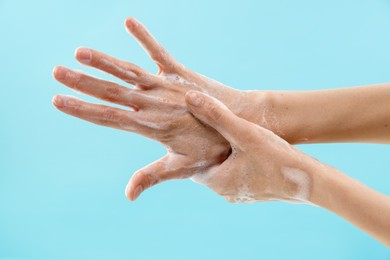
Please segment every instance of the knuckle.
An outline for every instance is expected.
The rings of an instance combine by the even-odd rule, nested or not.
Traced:
[[[165,132],[160,133],[158,136],[159,140],[164,143],[166,143],[173,140],[174,139],[176,135],[172,133],[164,131]]]
[[[166,50],[160,46],[159,50],[158,51],[153,53],[152,55],[152,59],[157,62],[159,62],[165,64],[167,63],[168,59],[168,55]]]
[[[115,119],[117,116],[115,111],[111,108],[104,108],[102,112],[102,117],[106,120],[110,120],[110,121]]]
[[[206,106],[207,112],[210,118],[214,120],[215,121],[220,121],[222,117],[222,113],[221,112],[215,104],[211,103],[208,102]]]
[[[161,181],[159,177],[156,175],[152,173],[147,173],[143,171],[140,171],[136,173],[134,177],[136,177],[139,181],[139,182],[143,184],[144,188],[148,188],[157,184]]]
[[[166,104],[173,110],[178,110],[183,109],[183,105],[176,102],[171,102],[167,101],[170,103]]]
[[[262,147],[263,144],[266,143],[266,142],[269,137],[269,136],[264,134],[263,131],[258,131],[257,126],[253,129],[249,128],[246,128],[244,132],[248,144],[252,144],[252,146],[257,148]]]
[[[130,117],[124,116],[118,116],[117,119],[116,119],[119,126],[119,127],[128,129],[129,126],[131,121],[129,118]]]
[[[179,129],[179,123],[176,121],[169,121],[164,124],[164,128],[167,130],[175,130]]]
[[[72,73],[71,76],[71,82],[72,86],[74,89],[79,90],[81,87],[82,80],[82,76],[78,73]]]
[[[137,91],[139,90],[133,89],[125,89],[121,95],[123,95],[123,99],[130,103],[130,104],[137,105],[135,106],[139,105],[141,99],[142,100],[143,100],[144,96]]]
[[[70,109],[76,113],[82,112],[80,111],[83,110],[83,104],[78,100],[74,98],[71,98],[66,101],[66,106]]]
[[[145,76],[145,75],[141,69],[136,65],[131,63],[121,61],[119,64],[120,64],[120,67],[122,67],[124,74],[125,77],[129,79],[132,79],[141,77]]]
[[[174,60],[172,62],[172,69],[171,69],[172,71],[181,72],[186,70],[186,68],[183,64],[179,63]]]
[[[149,187],[157,184],[161,181],[159,177],[156,175],[152,173],[147,173],[149,174],[145,174],[148,181]]]
[[[158,120],[149,120],[148,119],[149,123],[145,125],[157,132],[164,136],[174,136],[178,133],[174,130],[180,129],[181,126],[182,128],[182,125],[179,120],[172,119],[164,117],[162,117]]]
[[[100,55],[102,54],[98,53],[94,52],[96,51],[92,51],[92,55],[91,59],[90,64],[95,67],[103,66],[107,64],[107,59],[104,57]]]
[[[121,94],[120,88],[118,86],[108,85],[105,89],[105,99],[108,101],[117,101]]]

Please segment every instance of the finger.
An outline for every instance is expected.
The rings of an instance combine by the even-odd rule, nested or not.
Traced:
[[[152,35],[146,28],[146,27],[134,18],[130,18],[126,19],[125,24],[127,29],[136,39],[143,47],[154,61],[156,62],[160,69],[166,72],[171,72],[176,62],[174,59],[166,50]]]
[[[56,95],[53,99],[53,103],[56,108],[65,113],[78,118],[100,125],[141,134],[147,136],[147,133],[151,131],[146,124],[142,124],[137,112],[133,112],[103,105],[89,103],[78,99],[74,97],[61,95]]]
[[[251,124],[243,119],[237,116],[232,112],[222,103],[218,100],[203,93],[196,91],[190,91],[186,93],[185,99],[188,107],[194,116],[196,117],[218,131],[228,141],[235,144],[240,143],[239,140],[242,140],[245,135],[248,134],[248,130],[252,128]]]
[[[85,65],[91,66],[106,72],[127,82],[133,85],[142,87],[147,88],[153,87],[160,84],[161,80],[155,75],[151,74],[143,69],[134,64],[120,60],[106,54],[87,48],[83,47],[79,47],[75,52],[75,56],[78,61]]]
[[[149,103],[153,102],[153,99],[149,98],[138,90],[125,87],[115,83],[95,78],[82,73],[77,72],[61,66],[54,67],[53,74],[55,79],[67,86],[75,90],[98,98],[103,100],[137,109],[144,107]]]
[[[172,156],[170,153],[162,158],[143,168],[136,172],[132,177],[128,184],[127,184],[125,193],[129,200],[133,201],[137,199],[142,192],[151,187],[155,185],[164,181],[175,179],[182,179],[190,176],[189,175],[185,167],[179,157]]]

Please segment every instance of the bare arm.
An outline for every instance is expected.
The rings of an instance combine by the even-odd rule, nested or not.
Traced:
[[[335,169],[327,165],[320,167],[313,165],[312,166],[313,191],[310,197],[310,201],[315,204],[335,213],[345,219],[383,243],[390,248],[390,197],[380,193],[355,180]]]
[[[390,143],[390,83],[385,83],[376,85],[326,90],[306,91],[273,91],[268,93],[268,99],[270,104],[272,104],[268,113],[269,119],[273,117],[277,119],[277,123],[270,124],[269,128],[282,137],[291,143],[313,143],[336,142],[356,142],[379,143]]]

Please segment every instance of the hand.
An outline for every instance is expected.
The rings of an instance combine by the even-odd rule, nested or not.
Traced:
[[[235,203],[240,202],[247,203],[259,201],[270,201],[279,200],[314,204],[337,214],[379,240],[386,246],[390,247],[390,197],[373,190],[330,166],[322,163],[304,154],[270,131],[238,117],[219,101],[200,92],[191,91],[186,94],[186,101],[190,110],[195,117],[216,130],[228,140],[233,151],[226,160],[218,166],[213,167],[205,172],[196,174],[192,177],[194,181],[207,186],[230,202]]]
[[[227,87],[222,84],[198,74],[186,68],[175,60],[153,37],[144,26],[133,18],[129,18],[125,23],[127,29],[141,44],[156,63],[159,69],[157,75],[153,75],[132,63],[121,61],[100,52],[85,48],[79,48],[75,54],[77,60],[83,64],[99,69],[115,76],[136,87],[128,88],[115,83],[95,78],[64,67],[56,67],[53,72],[55,79],[67,86],[79,92],[130,108],[132,111],[108,106],[88,103],[75,98],[61,95],[54,96],[53,104],[61,111],[70,115],[101,125],[137,133],[161,142],[167,149],[167,155],[150,165],[136,172],[126,188],[126,195],[132,200],[136,199],[142,191],[162,181],[173,179],[186,178],[197,172],[203,171],[225,159],[230,149],[225,139],[216,132],[198,121],[188,112],[184,99],[185,93],[189,90],[198,90],[217,97],[238,113],[246,114],[245,105],[251,103],[246,99],[254,96]]]
[[[192,179],[196,182],[207,186],[230,202],[246,202],[281,200],[295,202],[308,202],[311,191],[311,177],[306,167],[313,163],[314,159],[304,154],[270,131],[243,119],[237,116],[222,103],[216,99],[199,92],[191,91],[185,96],[188,106],[193,115],[206,124],[218,131],[230,144],[232,152],[223,163],[205,172],[195,174]]]

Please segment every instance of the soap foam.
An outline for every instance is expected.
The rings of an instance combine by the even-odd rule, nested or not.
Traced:
[[[274,111],[266,107],[263,107],[260,121],[261,122],[261,126],[265,128],[270,129],[276,134],[279,136],[285,136],[285,134],[281,129],[281,125],[277,116]]]
[[[121,74],[126,76],[129,79],[135,79],[137,76],[134,72],[127,70],[115,64],[109,60],[104,58],[102,58],[98,61],[106,67],[116,70]]]
[[[138,119],[134,119],[135,122],[140,125],[151,128],[151,129],[158,130],[164,129],[164,124],[162,123],[158,123],[147,121],[142,120]]]
[[[206,167],[209,163],[209,160],[202,160],[198,161],[188,166],[191,168],[202,168]]]
[[[296,202],[303,202],[307,203],[309,199],[310,193],[310,186],[311,182],[310,178],[308,174],[302,170],[294,168],[284,167],[281,170],[281,171],[285,178],[295,184],[297,188],[297,193],[292,196],[291,201],[291,202],[295,201]]]
[[[215,173],[219,166],[211,166],[213,167],[209,167],[206,171],[201,171],[193,175],[192,174],[191,180],[196,183],[206,186],[207,186],[211,183],[212,179],[212,177]]]
[[[230,202],[233,203],[243,203],[247,204],[256,202],[257,201],[255,198],[254,194],[248,191],[250,190],[245,187],[240,187],[239,191],[233,196],[225,196],[225,199]]]
[[[161,75],[165,78],[165,79],[173,84],[175,84],[186,87],[191,90],[194,90],[202,92],[206,94],[209,94],[206,89],[207,88],[203,88],[196,83],[195,82],[191,82],[186,79],[182,77],[178,74],[174,73],[165,73]]]

